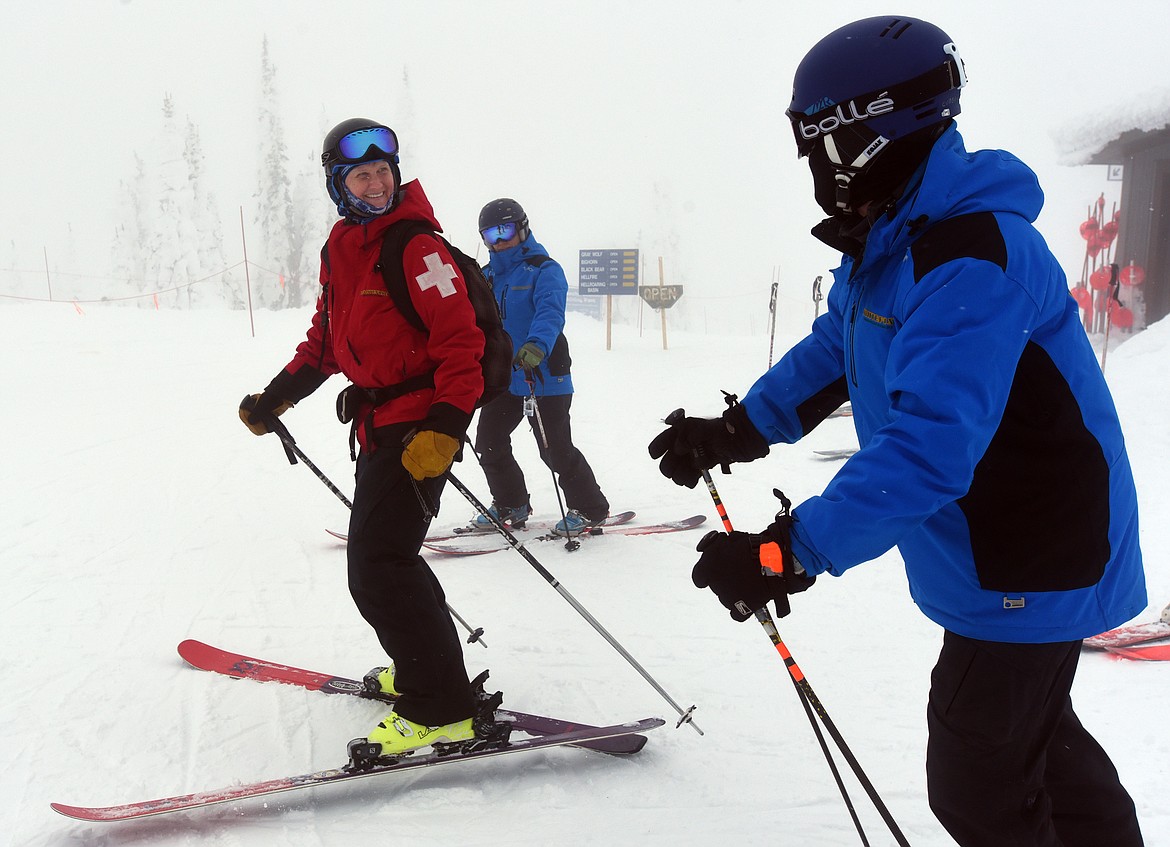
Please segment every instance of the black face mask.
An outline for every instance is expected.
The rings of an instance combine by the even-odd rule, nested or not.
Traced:
[[[879,139],[863,127],[847,127],[832,133],[832,143],[840,164],[831,160],[824,138],[818,140],[809,155],[809,166],[813,177],[815,202],[830,216],[856,216],[856,209],[868,203],[881,203],[894,198],[928,155],[935,141],[950,124],[949,120],[915,132],[896,141],[886,143],[865,159],[866,151]],[[852,165],[860,159],[864,159],[857,168]]]

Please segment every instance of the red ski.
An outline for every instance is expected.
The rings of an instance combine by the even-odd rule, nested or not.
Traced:
[[[1145,661],[1170,661],[1170,644],[1157,644],[1126,647],[1105,647],[1109,653],[1127,659]]]
[[[1124,626],[1084,639],[1083,646],[1087,648],[1106,649],[1112,647],[1123,647],[1170,638],[1170,605],[1162,611],[1159,621]]]

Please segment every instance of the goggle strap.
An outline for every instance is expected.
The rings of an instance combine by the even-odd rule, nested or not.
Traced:
[[[851,101],[865,103],[881,98],[890,99],[893,103],[893,111],[904,109],[953,89],[960,88],[966,83],[965,74],[958,68],[954,58],[948,58],[944,63],[916,77],[893,86],[876,90],[850,98]],[[841,104],[836,103],[811,114],[786,109],[786,114],[792,122],[801,120],[818,125],[823,119],[834,116]]]

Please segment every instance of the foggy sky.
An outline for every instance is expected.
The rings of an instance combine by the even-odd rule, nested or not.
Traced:
[[[847,21],[884,11],[854,0],[825,4],[756,0],[715,4],[645,0],[382,3],[219,0],[45,0],[35,3],[2,0],[0,35],[0,151],[10,176],[0,204],[0,236],[16,245],[17,264],[43,267],[43,248],[60,271],[107,273],[119,180],[131,176],[134,151],[146,152],[160,128],[163,96],[172,95],[178,118],[199,126],[210,187],[219,201],[229,256],[237,256],[239,206],[249,215],[256,178],[257,106],[261,40],[267,34],[293,170],[316,161],[325,129],[355,114],[387,122],[399,132],[405,177],[420,177],[453,241],[474,252],[476,214],[483,203],[497,196],[514,196],[528,209],[535,233],[565,265],[574,286],[577,249],[640,246],[648,256],[665,255],[675,282],[686,282],[690,302],[716,308],[745,292],[765,291],[777,264],[788,296],[804,299],[809,280],[836,262],[833,254],[806,234],[819,218],[805,164],[798,161],[785,117],[794,66],[818,38]],[[1162,2],[936,2],[903,2],[888,11],[925,18],[945,29],[958,44],[970,75],[959,123],[969,148],[998,147],[1013,151],[1038,172],[1048,200],[1039,225],[1069,273],[1079,272],[1083,247],[1076,228],[1097,193],[1118,199],[1102,168],[1060,166],[1053,130],[1165,85],[1161,54],[1170,13]]]

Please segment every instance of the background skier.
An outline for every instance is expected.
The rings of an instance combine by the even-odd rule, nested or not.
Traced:
[[[561,535],[575,535],[605,520],[610,508],[585,457],[572,441],[570,418],[573,390],[568,342],[564,335],[567,283],[563,269],[532,236],[525,210],[514,199],[500,198],[485,205],[479,215],[479,232],[490,253],[485,272],[498,302],[504,326],[515,344],[515,370],[510,390],[481,408],[475,443],[493,499],[492,512],[513,527],[522,527],[532,511],[524,475],[512,452],[510,436],[526,414],[525,400],[534,395],[537,408],[528,418],[543,462],[556,474],[569,511],[553,528]],[[481,514],[475,521],[477,528],[490,529],[491,522]]]

